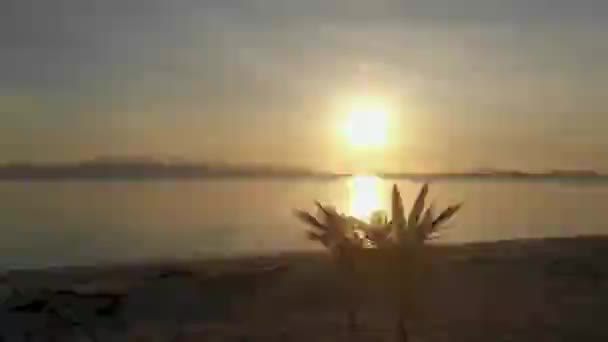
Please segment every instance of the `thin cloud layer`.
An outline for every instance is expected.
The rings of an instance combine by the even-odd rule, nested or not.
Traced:
[[[327,156],[315,156],[319,147],[339,152],[338,139],[329,137],[337,119],[327,108],[333,96],[356,89],[404,95],[403,105],[413,107],[398,113],[422,137],[434,132],[443,139],[418,140],[417,155],[402,158],[424,159],[424,154],[441,156],[447,146],[462,145],[466,166],[479,159],[495,165],[511,159],[508,146],[524,139],[547,150],[546,167],[598,161],[580,159],[580,155],[594,155],[608,143],[601,128],[606,126],[604,94],[608,88],[608,46],[606,42],[608,5],[605,1],[525,0],[417,0],[349,1],[241,0],[215,1],[106,0],[11,0],[0,3],[0,135],[6,138],[0,149],[6,159],[67,159],[128,151],[138,154],[170,153],[197,159],[262,160],[306,164],[338,162]],[[579,146],[571,156],[554,153],[562,145]],[[530,158],[524,156],[509,163],[525,165]],[[272,141],[285,142],[273,152]],[[300,152],[279,158],[287,151]],[[403,150],[385,153],[398,156]]]

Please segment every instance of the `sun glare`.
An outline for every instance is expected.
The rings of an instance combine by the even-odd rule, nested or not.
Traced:
[[[349,196],[350,202],[350,215],[364,220],[368,220],[373,212],[383,208],[384,200],[386,195],[383,191],[382,181],[378,177],[372,176],[356,176],[351,179],[349,183],[349,188],[350,192]]]
[[[363,99],[352,104],[348,114],[348,118],[345,124],[344,131],[350,146],[361,149],[370,148],[378,148],[383,147],[387,144],[388,136],[388,123],[389,111],[386,105],[378,101],[367,99]]]

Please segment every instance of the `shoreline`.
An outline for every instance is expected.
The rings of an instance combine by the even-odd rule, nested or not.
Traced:
[[[174,265],[233,263],[246,262],[252,260],[284,260],[304,258],[317,258],[327,256],[327,251],[323,249],[302,250],[269,252],[245,252],[232,255],[218,255],[210,254],[206,256],[188,258],[164,259],[163,258],[133,261],[100,263],[101,264],[70,264],[55,266],[12,268],[0,270],[0,276],[4,275],[9,272],[48,272],[92,269],[93,270],[162,267]],[[584,235],[518,238],[484,241],[460,242],[448,242],[434,241],[427,246],[430,250],[439,251],[448,251],[468,250],[473,254],[476,250],[483,251],[493,251],[498,254],[504,249],[519,248],[528,248],[537,249],[547,245],[564,244],[568,245],[584,243],[604,243],[608,246],[608,234],[606,235]]]
[[[80,317],[92,317],[87,326],[105,341],[119,340],[117,336],[133,336],[145,326],[145,335],[156,336],[164,332],[178,330],[190,341],[204,340],[231,341],[240,338],[249,338],[254,341],[307,341],[316,340],[351,341],[345,333],[344,309],[355,300],[361,308],[361,341],[386,340],[390,335],[390,301],[378,290],[365,290],[354,299],[344,291],[336,277],[335,269],[328,255],[321,251],[258,256],[85,267],[66,267],[38,270],[13,270],[4,275],[2,282],[13,282],[26,295],[14,296],[0,290],[0,301],[13,308],[24,305],[24,298],[41,298],[39,293],[47,293],[81,311]],[[587,237],[509,240],[451,245],[434,245],[428,248],[433,262],[429,277],[416,297],[421,311],[411,318],[412,331],[424,341],[484,341],[510,338],[519,341],[555,340],[565,337],[582,336],[584,341],[604,341],[608,335],[608,328],[600,322],[608,313],[608,237]],[[38,316],[32,315],[10,324],[9,336],[17,336]],[[95,314],[112,307],[109,303],[121,303],[115,318],[102,317]],[[63,341],[75,340],[79,332],[67,328],[60,331]],[[107,322],[115,320],[124,328],[117,329]]]

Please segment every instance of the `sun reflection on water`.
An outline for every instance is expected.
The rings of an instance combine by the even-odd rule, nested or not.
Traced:
[[[379,210],[386,210],[387,193],[380,178],[373,176],[355,176],[349,180],[349,214],[363,220],[369,220],[373,212]]]

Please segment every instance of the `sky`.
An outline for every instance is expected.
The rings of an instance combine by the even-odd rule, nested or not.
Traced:
[[[390,171],[437,171],[488,168],[548,169],[555,168],[592,168],[608,171],[608,114],[608,2],[599,0],[72,0],[1,0],[0,5],[0,162],[23,161],[68,161],[111,155],[127,156],[176,157],[199,161],[225,161],[237,163],[267,163],[338,171],[368,168]],[[356,151],[340,138],[344,101],[362,96],[379,96],[391,104],[389,143],[379,150]]]

